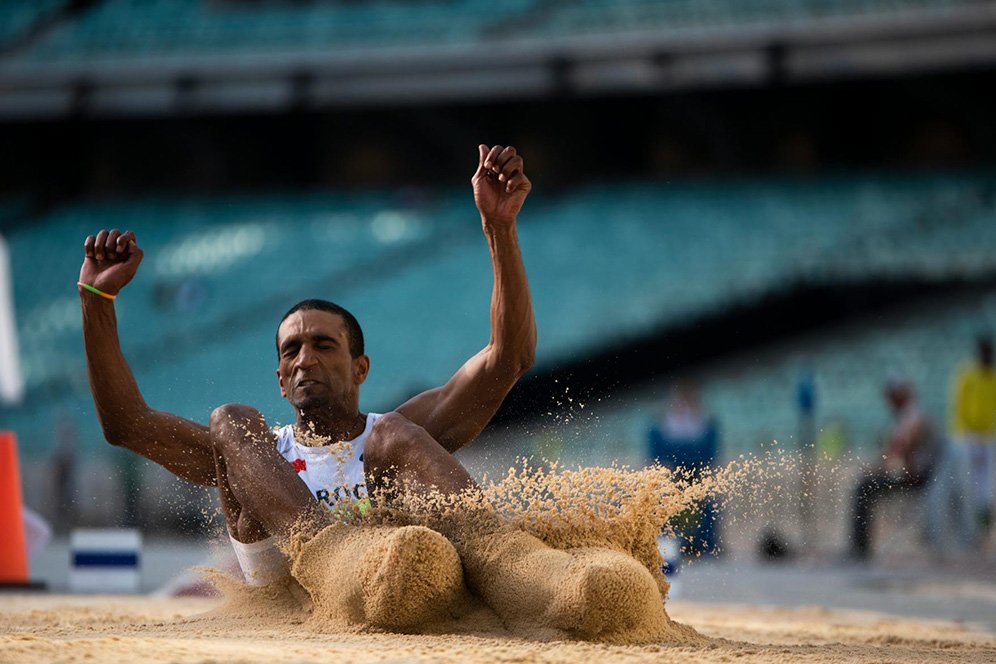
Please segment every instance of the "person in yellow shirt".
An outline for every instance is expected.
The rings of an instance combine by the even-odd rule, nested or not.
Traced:
[[[964,445],[969,457],[974,494],[975,509],[984,530],[991,526],[992,515],[994,462],[996,462],[996,369],[994,365],[993,341],[988,335],[977,339],[977,355],[975,361],[964,363],[956,373],[952,387],[951,410],[951,427],[953,440]]]

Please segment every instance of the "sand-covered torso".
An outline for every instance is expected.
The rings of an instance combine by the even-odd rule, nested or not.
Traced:
[[[297,435],[292,424],[275,429],[277,450],[295,470],[299,479],[305,483],[316,500],[326,508],[333,509],[340,500],[358,500],[367,495],[363,461],[365,442],[380,414],[370,413],[367,417],[363,432],[353,440],[331,443],[323,440],[309,441],[308,436]]]

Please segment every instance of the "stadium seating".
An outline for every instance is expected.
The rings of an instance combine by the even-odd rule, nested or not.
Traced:
[[[838,16],[861,16],[917,10],[942,11],[953,7],[981,4],[983,0],[638,0],[585,0],[577,3],[536,0],[507,0],[497,3],[480,0],[378,0],[374,2],[353,3],[329,0],[304,3],[278,2],[207,2],[203,0],[104,0],[53,30],[22,56],[32,61],[70,61],[84,57],[91,61],[218,53],[245,53],[299,52],[472,43],[505,36],[528,37],[571,36],[641,30],[661,30],[809,21]],[[27,27],[34,15],[65,2],[58,0],[29,3],[2,3],[11,20],[1,22],[0,40]]]
[[[772,447],[791,452],[799,450],[800,422],[796,392],[802,371],[813,374],[816,391],[816,435],[834,428],[842,433],[843,450],[817,448],[826,454],[876,458],[891,421],[881,390],[890,375],[906,376],[915,384],[922,406],[941,430],[946,431],[950,380],[956,366],[972,356],[975,338],[979,332],[996,330],[996,298],[966,298],[903,311],[869,323],[845,326],[805,336],[783,345],[752,353],[750,357],[697,372],[693,376],[702,386],[703,401],[718,420],[723,459]],[[652,419],[660,412],[670,385],[661,382],[620,399],[606,398],[568,416],[550,417],[550,424],[564,440],[584,442],[565,447],[564,463],[605,463],[610,459],[637,465],[647,462],[646,434]],[[530,434],[522,435],[515,453],[527,455],[544,448],[543,425],[532,425]]]
[[[422,0],[411,2],[392,0],[357,3],[329,2],[297,3],[214,3],[201,0],[108,0],[97,5],[38,44],[29,55],[32,59],[49,60],[83,56],[92,59],[178,54],[195,55],[211,52],[241,51],[251,53],[321,49],[343,49],[367,46],[401,46],[475,41],[484,29],[530,9],[536,0],[507,0],[501,3],[491,3],[480,0]]]
[[[716,0],[705,2],[698,0],[585,0],[581,2],[558,3],[545,19],[524,28],[526,33],[570,36],[656,29],[708,28],[757,24],[767,26],[787,23],[818,20],[835,17],[870,16],[920,10],[942,11],[959,5],[982,4],[979,0]]]
[[[307,296],[335,299],[355,312],[365,327],[373,368],[364,392],[364,406],[374,410],[394,406],[412,393],[440,383],[487,340],[491,274],[470,194],[461,190],[419,195],[397,193],[262,195],[228,198],[77,203],[9,232],[24,372],[29,396],[27,404],[3,415],[43,450],[50,435],[52,409],[64,405],[88,422],[90,439],[98,439],[87,392],[75,286],[84,234],[100,227],[135,228],[147,255],[139,276],[117,303],[124,346],[150,403],[204,422],[212,406],[228,401],[250,401],[277,421],[290,416],[275,387],[273,339],[277,320],[292,303]],[[520,235],[540,328],[539,363],[550,366],[658,328],[682,323],[807,282],[830,283],[885,276],[980,277],[996,273],[996,176],[980,172],[907,175],[871,175],[805,180],[756,180],[605,185],[553,199],[535,195],[521,221]],[[729,382],[729,394],[751,393],[728,402],[746,404],[735,420],[749,422],[749,412],[765,412],[775,428],[779,411],[747,383]],[[931,352],[917,378],[945,373],[967,343],[960,339],[948,355]],[[791,384],[792,361],[786,360],[783,369],[757,380]],[[846,375],[848,357],[828,364]],[[922,348],[937,341],[918,337],[910,348]],[[737,438],[754,444],[757,435]]]
[[[67,0],[33,0],[29,2],[18,0],[0,0],[0,49],[7,47],[12,41],[20,37],[30,30],[41,21],[53,15],[67,4]]]

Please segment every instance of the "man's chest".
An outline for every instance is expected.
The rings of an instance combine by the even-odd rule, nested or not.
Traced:
[[[307,486],[317,501],[327,507],[332,508],[341,500],[359,500],[367,495],[362,461],[355,456],[341,461],[332,456],[309,456],[290,454],[285,457],[298,476]]]

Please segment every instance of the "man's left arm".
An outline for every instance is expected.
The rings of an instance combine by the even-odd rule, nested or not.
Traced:
[[[483,230],[489,246],[494,277],[491,305],[491,337],[487,346],[467,361],[445,385],[417,395],[398,408],[398,412],[425,429],[446,449],[453,452],[475,438],[489,422],[512,387],[533,364],[536,344],[536,330],[530,293],[518,241],[516,226],[517,215],[532,186],[523,170],[523,160],[512,147],[479,145],[479,166],[472,179],[475,201],[481,214]]]

